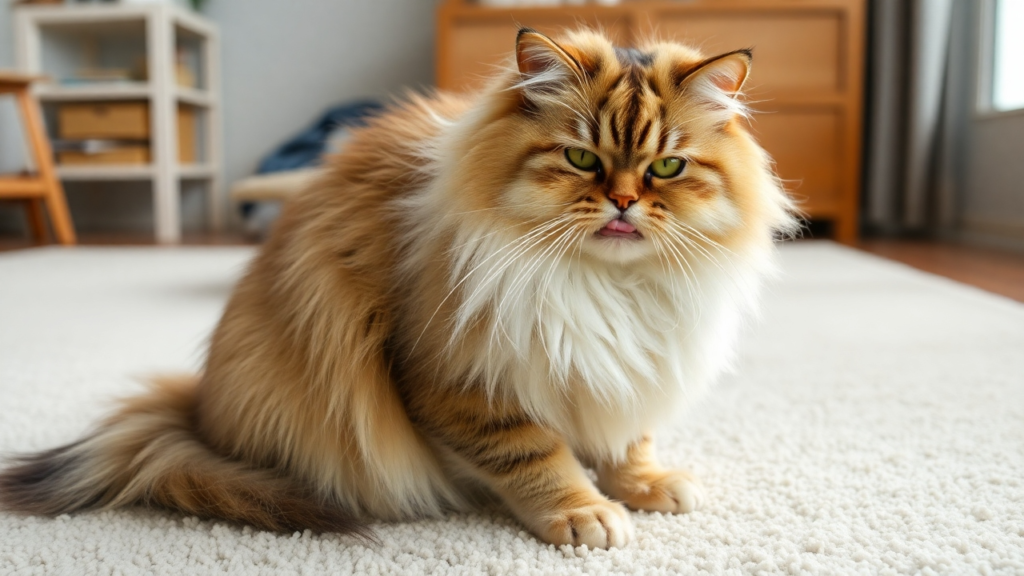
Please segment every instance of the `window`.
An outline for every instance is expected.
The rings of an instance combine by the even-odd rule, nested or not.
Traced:
[[[991,105],[996,112],[1024,108],[1024,0],[995,0],[995,8],[992,12],[994,19],[993,25],[994,37],[992,68]]]

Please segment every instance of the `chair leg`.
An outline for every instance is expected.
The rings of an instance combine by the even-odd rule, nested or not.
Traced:
[[[28,224],[34,240],[39,244],[44,244],[48,243],[49,237],[43,203],[41,199],[36,198],[25,201],[26,213]]]
[[[77,240],[62,186],[56,175],[51,151],[38,106],[32,99],[26,89],[18,92],[16,96],[25,122],[25,128],[31,147],[34,161],[40,177],[46,183],[47,189],[46,204],[56,238],[62,245],[74,245]]]
[[[50,187],[51,192],[46,201],[46,204],[50,214],[50,218],[57,240],[63,245],[76,245],[77,239],[70,213],[62,186],[59,180],[52,176]]]

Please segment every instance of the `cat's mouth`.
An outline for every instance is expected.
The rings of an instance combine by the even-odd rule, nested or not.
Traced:
[[[621,219],[613,219],[595,234],[605,237],[632,239],[638,240],[644,238],[634,226]]]

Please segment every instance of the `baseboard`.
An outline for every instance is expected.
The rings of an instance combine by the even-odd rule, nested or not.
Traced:
[[[962,219],[960,226],[951,234],[957,240],[969,244],[1024,253],[1024,221],[1013,220],[999,220],[986,218],[971,217]]]

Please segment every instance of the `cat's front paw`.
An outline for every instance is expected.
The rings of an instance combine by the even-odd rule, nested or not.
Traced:
[[[623,547],[633,539],[634,533],[632,523],[626,509],[620,504],[602,499],[582,506],[554,511],[543,518],[537,534],[545,541],[557,545],[569,544],[573,546],[586,545],[590,548],[600,548]]]
[[[624,502],[628,507],[637,510],[655,511],[673,513],[688,513],[700,508],[704,500],[703,490],[698,479],[686,471],[680,470],[664,470],[654,473],[642,474],[628,478],[620,478],[605,489],[609,495]]]

